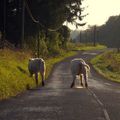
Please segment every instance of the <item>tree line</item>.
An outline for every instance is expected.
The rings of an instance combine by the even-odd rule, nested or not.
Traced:
[[[70,33],[70,29],[66,26],[62,24],[65,22],[70,23],[75,25],[76,27],[84,25],[79,22],[75,21],[78,19],[80,21],[84,18],[81,14],[84,8],[81,7],[82,3],[81,0],[34,0],[36,1],[30,0],[0,0],[0,30],[2,34],[8,41],[12,43],[17,47],[21,46],[27,48],[36,49],[36,45],[40,44],[40,49],[44,48],[43,51],[45,51],[41,54],[46,54],[50,51],[58,52],[60,48],[66,48],[66,45],[69,38]],[[24,30],[24,41],[21,40],[21,39],[23,32],[23,28]],[[40,39],[40,42],[38,43],[37,39]]]
[[[106,22],[106,23],[100,26],[93,25],[95,26],[88,26],[90,27],[86,30],[80,31],[78,36],[76,38],[77,41],[80,42],[86,43],[87,42],[95,44],[94,43],[94,42],[107,45],[108,47],[117,48],[119,52],[120,46],[120,15],[116,15],[118,16],[113,16],[109,17],[109,18]]]

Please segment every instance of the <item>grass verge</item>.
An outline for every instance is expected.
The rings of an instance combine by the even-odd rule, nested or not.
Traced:
[[[29,85],[30,88],[34,88],[35,86],[35,80],[33,78],[29,77],[29,73],[27,68],[28,62],[28,60],[31,56],[30,52],[20,51],[14,51],[6,49],[4,50],[0,50],[0,99],[4,99],[8,98],[12,96],[15,96],[20,93],[26,90],[28,85]],[[46,64],[47,72],[46,79],[50,73],[50,72],[52,68],[55,63],[59,62],[65,58],[77,54],[76,52],[72,51],[68,52],[65,52],[58,56],[50,58],[45,60]],[[41,83],[40,79],[39,81],[39,85]]]
[[[118,82],[120,83],[120,53],[118,53],[114,51],[108,51],[102,54],[97,56],[91,60],[91,62],[96,70],[102,75],[108,79],[113,81]]]

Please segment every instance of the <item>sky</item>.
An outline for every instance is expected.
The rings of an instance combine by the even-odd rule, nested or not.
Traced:
[[[101,25],[105,23],[108,19],[110,16],[119,15],[120,15],[120,0],[84,0],[83,3],[82,7],[83,6],[87,7],[86,8],[84,12],[81,14],[86,14],[86,13],[90,14],[86,17],[85,17],[83,21],[86,22],[88,23],[83,27],[78,28],[81,29],[85,29],[89,26],[87,25]],[[73,27],[75,26],[69,25],[70,29],[76,30],[75,29],[77,28]]]

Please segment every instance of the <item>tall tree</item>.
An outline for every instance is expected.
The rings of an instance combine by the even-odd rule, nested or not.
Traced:
[[[67,21],[68,22],[73,23],[77,26],[82,25],[75,21],[78,20],[76,19],[82,20],[81,11],[82,11],[81,6],[81,0],[51,0],[53,1],[49,0],[35,0],[37,1],[29,0],[29,1],[27,0],[32,12],[33,13],[35,18],[44,26],[49,29],[49,28],[52,29],[58,29],[61,25],[62,27],[63,22]],[[59,8],[58,6],[59,4]]]
[[[25,12],[25,36],[34,35],[40,31],[38,30],[44,29],[45,31],[49,30],[50,31],[55,31],[59,29],[65,21],[66,21],[73,24],[77,26],[84,25],[77,22],[76,20],[82,20],[83,16],[81,16],[82,9],[81,6],[81,1],[83,0],[34,0],[36,1],[30,0],[25,0],[26,11]],[[7,21],[6,25],[7,39],[11,41],[10,42],[17,44],[15,45],[19,44],[19,40],[21,37],[21,24],[22,4],[22,0],[6,0],[7,2],[6,7],[7,5],[6,13]],[[1,9],[0,13],[2,13],[0,17],[3,18],[4,8],[2,5],[4,1],[5,0],[0,0],[1,5],[0,8]],[[4,31],[3,30],[3,27],[2,22],[3,24],[3,20],[4,19],[0,20],[0,30]]]
[[[62,37],[61,42],[61,46],[65,48],[67,47],[67,42],[69,41],[70,35],[70,29],[66,26],[63,25],[59,30],[58,32],[60,33],[59,37],[60,36],[61,39]]]

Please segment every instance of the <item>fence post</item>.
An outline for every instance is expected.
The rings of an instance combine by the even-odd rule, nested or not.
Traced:
[[[21,40],[20,47],[23,48],[24,38],[24,27],[25,15],[25,0],[22,0],[22,10],[21,15],[22,13],[22,20],[21,18],[22,23],[21,21],[22,26],[21,31]]]

